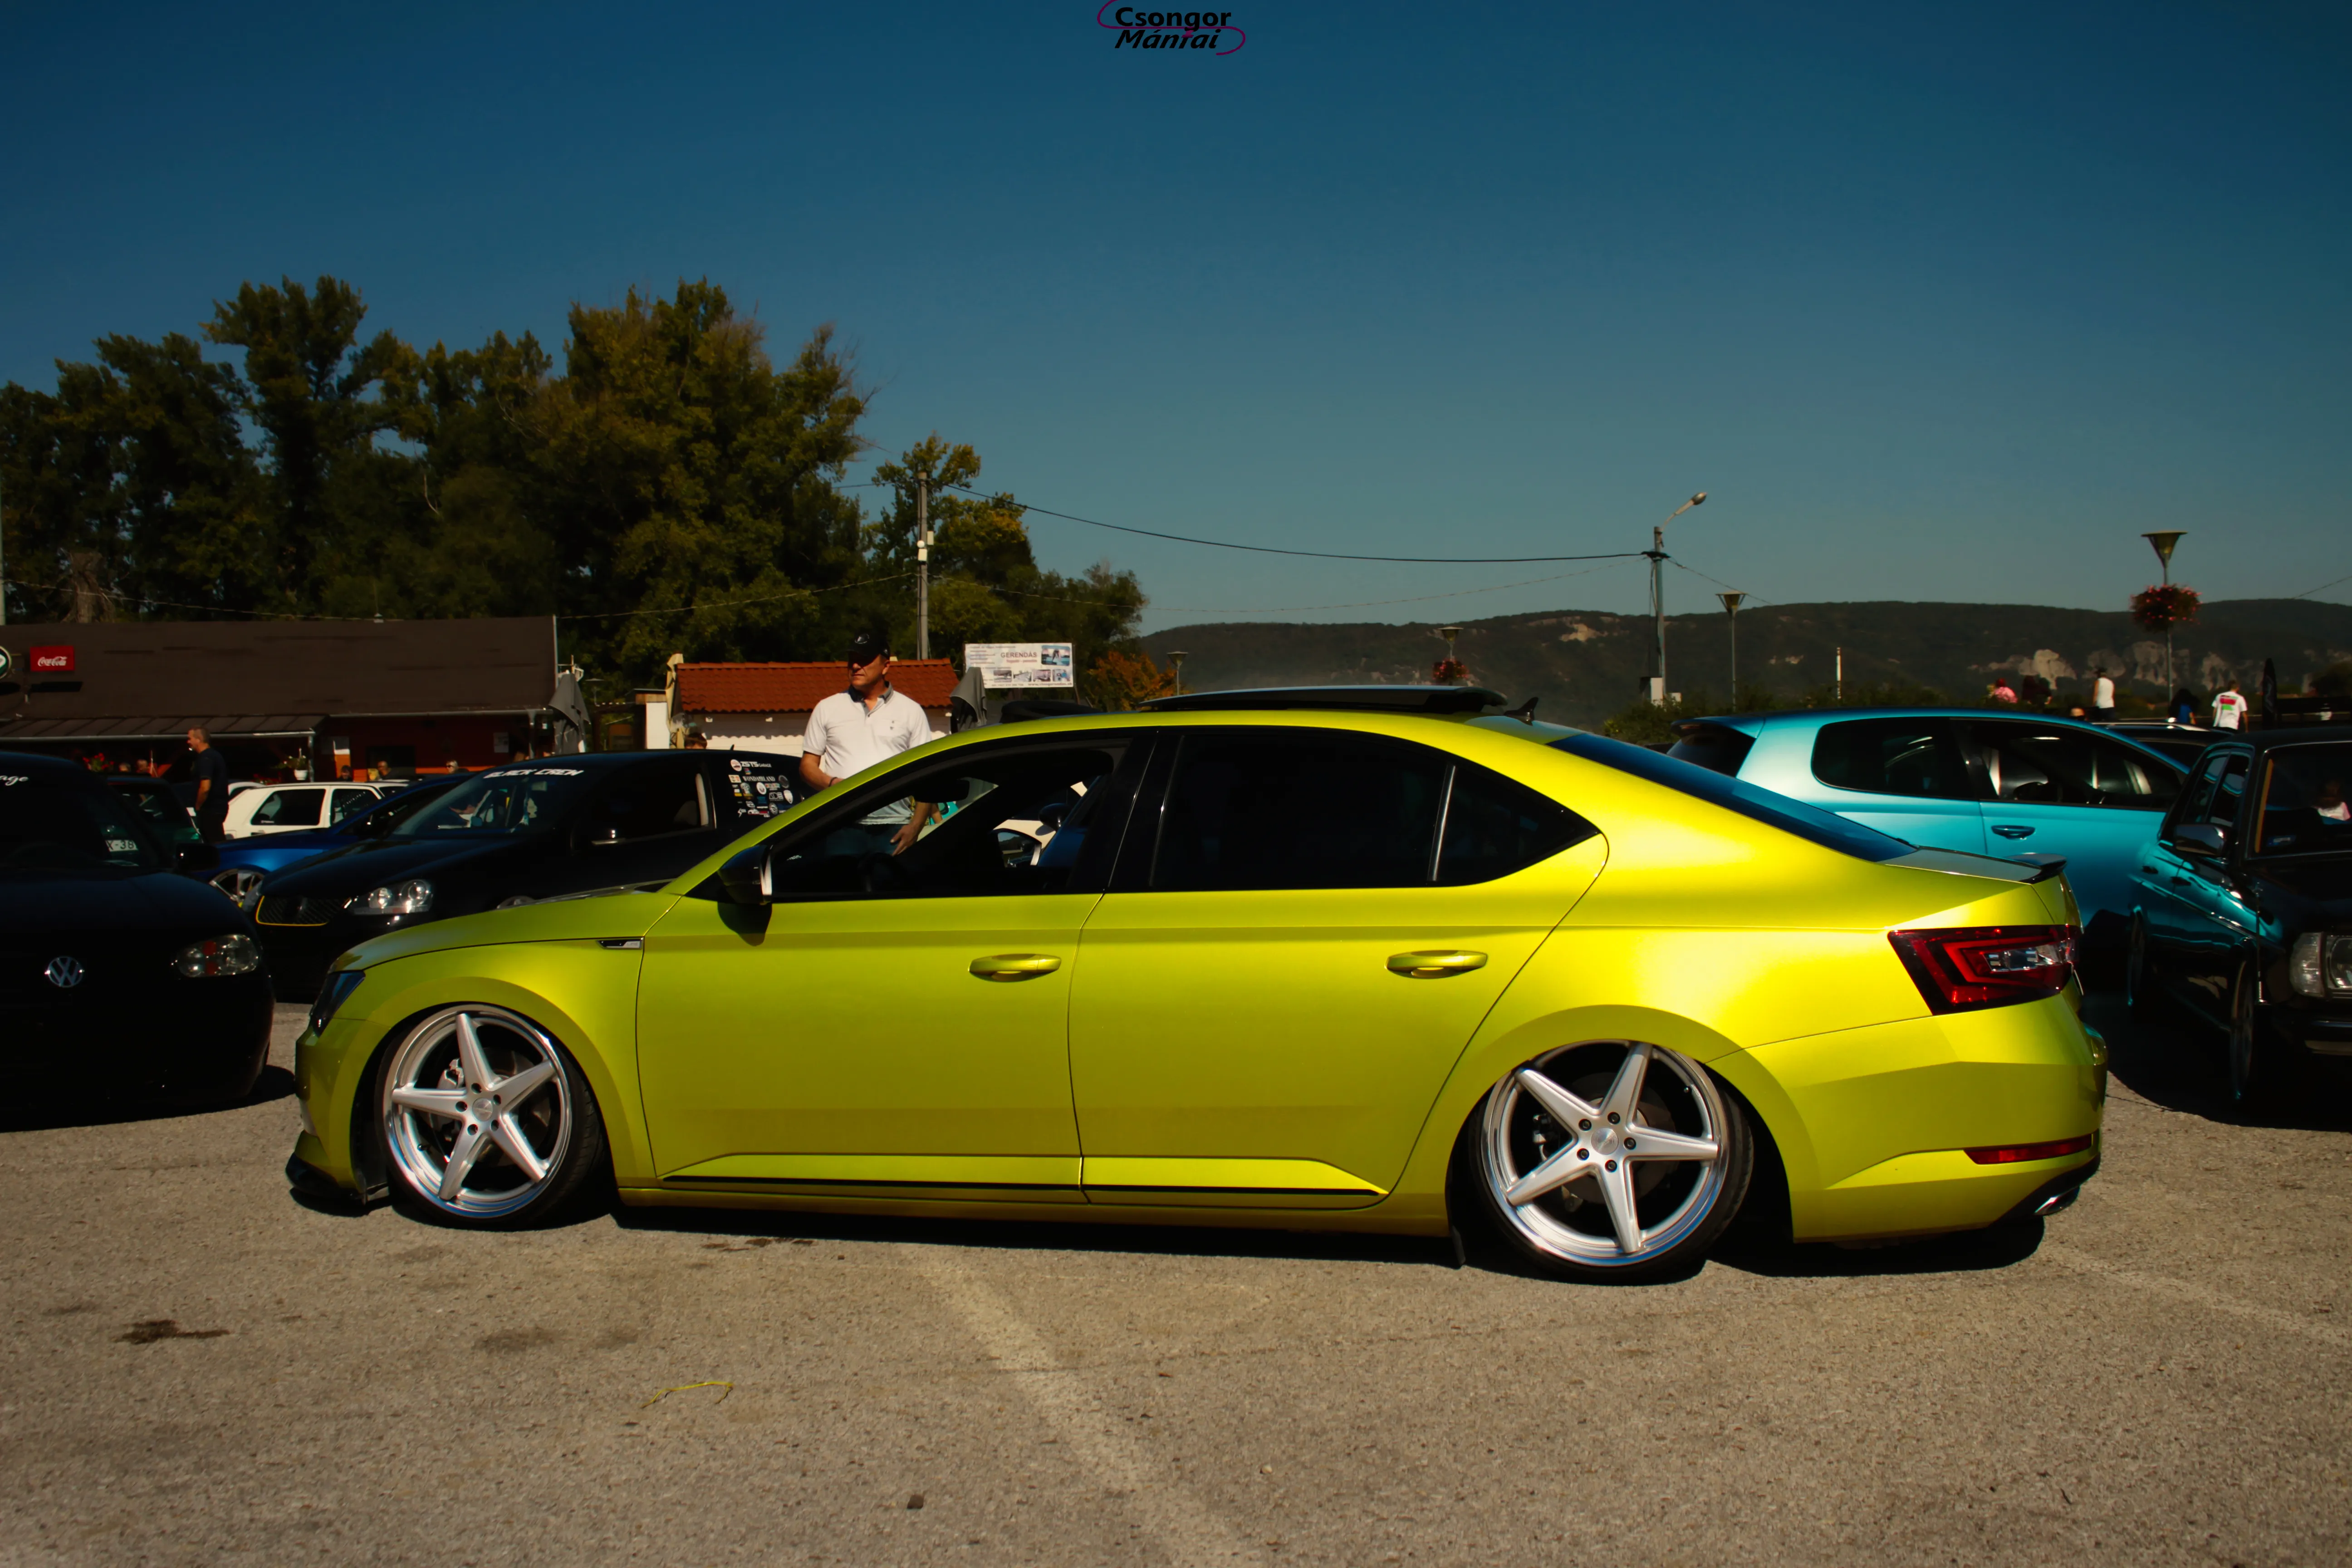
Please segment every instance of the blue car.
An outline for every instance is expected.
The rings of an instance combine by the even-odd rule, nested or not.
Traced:
[[[386,798],[370,809],[355,813],[325,828],[227,840],[218,846],[218,863],[209,880],[241,904],[265,876],[320,854],[385,835],[416,810],[469,775],[461,773],[422,781]]]
[[[1918,846],[2007,858],[2061,856],[2084,917],[2085,945],[2121,952],[2135,900],[2134,875],[2186,778],[2183,767],[2154,750],[2084,722],[1977,710],[1844,709],[1746,714],[1681,721],[1671,754],[1833,812]]]

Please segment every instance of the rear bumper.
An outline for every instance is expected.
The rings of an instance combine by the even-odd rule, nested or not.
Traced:
[[[1789,1176],[1792,1231],[1798,1240],[1858,1239],[1932,1234],[1989,1226],[2070,1181],[2078,1184],[2097,1163],[2097,1149],[2049,1160],[1980,1165],[1966,1150],[2075,1139],[2100,1131],[2105,1080],[2104,1053],[2063,995],[2027,1004],[1910,1020],[1767,1045],[1713,1063],[1758,1108],[1778,1145]]]

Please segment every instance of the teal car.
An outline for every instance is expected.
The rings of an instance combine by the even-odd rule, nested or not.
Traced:
[[[2135,900],[2134,878],[2186,775],[2179,764],[2153,749],[2089,724],[2058,718],[1964,709],[1844,709],[1742,714],[1683,721],[1670,754],[1832,812],[1919,847],[2009,858],[2061,858],[2084,916],[2086,947],[2122,952]]]

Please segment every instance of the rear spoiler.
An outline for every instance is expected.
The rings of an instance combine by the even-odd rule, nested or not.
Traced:
[[[2060,876],[2068,862],[2063,856],[2034,853],[2002,858],[1949,850],[1925,848],[1881,863],[1885,865],[2000,880],[2028,885],[2042,882]]]

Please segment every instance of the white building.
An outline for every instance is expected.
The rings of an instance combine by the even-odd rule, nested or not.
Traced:
[[[847,689],[846,665],[842,661],[747,663],[677,663],[672,665],[668,712],[674,744],[683,744],[688,731],[699,732],[711,749],[772,752],[799,757],[806,721],[815,704],[824,697]],[[960,676],[950,659],[898,660],[889,668],[893,688],[923,706],[935,738],[951,732],[948,701]]]

